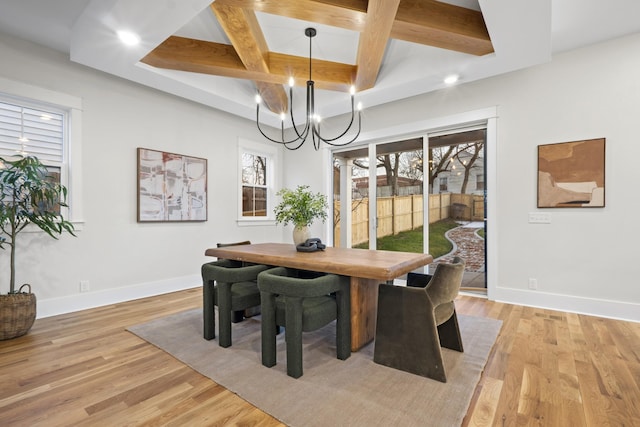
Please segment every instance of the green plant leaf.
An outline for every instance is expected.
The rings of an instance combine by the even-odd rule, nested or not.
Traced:
[[[294,190],[283,188],[276,194],[282,198],[281,202],[276,206],[275,211],[276,221],[285,225],[292,223],[296,226],[307,226],[312,224],[315,219],[319,219],[326,222],[328,205],[326,196],[320,193],[312,193],[309,189],[308,185],[299,186]]]
[[[60,208],[66,206],[67,189],[60,184],[51,180],[48,175],[47,167],[34,156],[25,156],[14,161],[10,161],[0,158],[0,248],[4,249],[5,245],[9,247],[11,253],[10,264],[10,293],[15,293],[15,261],[16,239],[18,235],[28,224],[32,223],[53,238],[57,239],[59,235],[66,231],[75,236],[73,224],[63,218]]]

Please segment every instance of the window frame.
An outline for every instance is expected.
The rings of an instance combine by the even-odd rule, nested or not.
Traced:
[[[242,176],[242,218],[246,218],[267,217],[267,208],[268,178],[271,173],[268,157],[260,154],[259,154],[245,150],[242,153],[241,162],[242,168],[241,172]],[[261,175],[265,175],[261,178],[262,183],[250,183],[244,181],[245,173],[245,157],[250,157],[254,166],[256,165],[257,159],[263,159],[263,169]],[[245,204],[245,192],[247,189],[251,189],[252,197],[252,207],[251,211],[254,215],[243,215],[247,212]],[[257,215],[258,210],[256,204],[256,195],[260,191],[264,197],[264,215]],[[257,168],[252,169],[257,172]]]
[[[81,98],[0,77],[0,98],[5,102],[32,108],[51,109],[64,115],[63,134],[62,160],[60,163],[51,161],[41,161],[47,166],[60,168],[61,182],[68,190],[67,199],[68,208],[63,208],[63,214],[67,220],[73,223],[76,230],[81,230],[83,222],[82,177],[81,127],[82,119],[82,102]]]
[[[275,147],[261,143],[257,143],[243,139],[239,139],[238,144],[238,157],[237,162],[238,166],[237,191],[238,198],[237,211],[237,221],[238,225],[275,225],[275,213],[274,213],[276,193],[276,186],[279,181],[277,175],[279,160],[279,150]],[[244,154],[248,154],[260,156],[266,158],[266,164],[265,168],[266,172],[266,216],[243,216],[243,157]]]
[[[439,176],[439,191],[440,193],[449,191],[448,188],[449,181],[448,176]]]

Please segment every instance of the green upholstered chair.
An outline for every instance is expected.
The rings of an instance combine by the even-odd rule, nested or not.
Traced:
[[[446,375],[442,357],[441,346],[461,352],[463,348],[455,308],[454,300],[458,294],[461,285],[465,264],[461,258],[455,257],[452,263],[438,264],[433,276],[414,273],[408,274],[406,287],[383,284],[379,287],[376,331],[374,353],[374,362],[446,383]]]
[[[262,364],[267,367],[276,365],[276,336],[279,326],[285,326],[287,374],[295,379],[303,375],[302,356],[302,333],[319,329],[336,319],[336,350],[338,359],[345,360],[351,356],[350,289],[349,278],[332,274],[314,275],[307,272],[281,267],[277,267],[261,272],[258,277],[258,286],[261,293],[262,337]]]
[[[218,306],[219,340],[220,347],[231,347],[231,324],[233,319],[241,320],[243,311],[253,307],[260,306],[260,295],[257,285],[257,275],[270,267],[262,265],[247,265],[237,261],[222,259],[204,264],[201,269],[203,281],[203,335],[206,340],[215,339],[215,317],[214,306]],[[230,246],[234,244],[218,244],[218,247]],[[245,241],[235,244],[248,244],[251,242]]]

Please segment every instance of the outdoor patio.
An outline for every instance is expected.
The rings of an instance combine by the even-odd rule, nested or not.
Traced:
[[[463,279],[462,288],[470,288],[485,289],[485,243],[483,238],[478,235],[478,231],[484,228],[483,222],[460,221],[460,226],[448,231],[445,236],[452,242],[453,246],[452,251],[436,259],[430,264],[422,269],[416,271],[432,274],[437,264],[441,262],[451,262],[455,256],[459,256],[464,259],[466,263],[465,272]]]

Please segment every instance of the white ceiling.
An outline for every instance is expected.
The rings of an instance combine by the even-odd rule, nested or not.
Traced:
[[[249,81],[177,71],[155,69],[138,61],[172,34],[216,42],[229,43],[209,7],[210,0],[0,0],[0,32],[16,36],[69,54],[72,61],[146,85],[250,119],[255,120],[254,85]],[[496,52],[481,57],[395,40],[389,42],[375,87],[357,94],[364,108],[443,88],[443,78],[451,73],[459,74],[461,83],[472,81],[550,61],[554,54],[640,31],[640,0],[446,0],[450,3],[482,11]],[[257,13],[269,50],[304,57],[308,56],[308,40],[304,35],[304,28],[312,25],[319,33],[313,40],[313,58],[355,64],[359,33],[333,27],[277,16]],[[323,116],[330,116],[346,112],[349,107],[347,94],[317,90],[315,103]],[[125,48],[116,38],[116,30],[128,29],[139,33],[143,42],[136,48]],[[264,121],[276,126],[280,121],[273,115]]]

